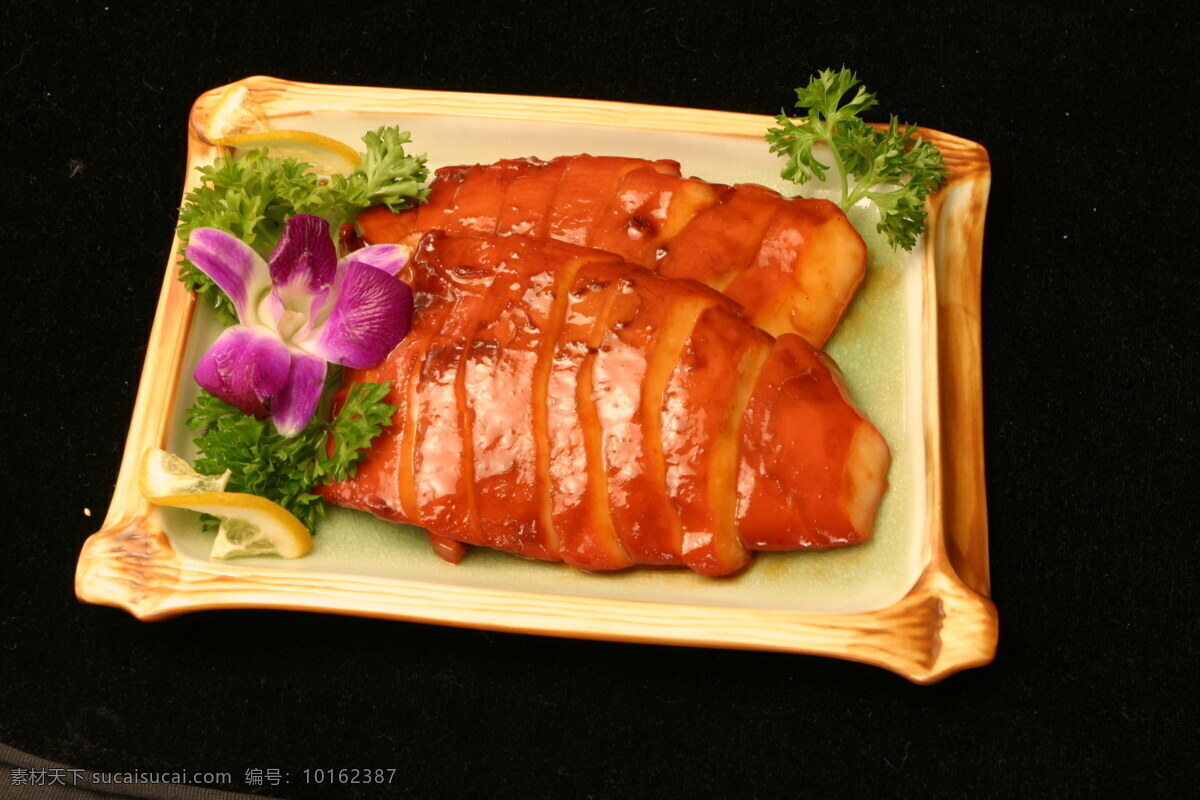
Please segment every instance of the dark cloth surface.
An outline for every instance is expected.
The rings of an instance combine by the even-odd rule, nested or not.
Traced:
[[[1197,18],[1183,3],[1078,6],[741,3],[704,11],[695,3],[495,5],[393,3],[326,7],[108,3],[6,4],[0,15],[3,154],[3,383],[0,566],[0,742],[59,763],[99,771],[231,771],[230,789],[282,797],[957,796],[1180,794],[1196,785],[1197,565],[1195,135],[1197,79],[1183,68]],[[882,97],[882,111],[984,143],[993,158],[983,289],[986,448],[992,575],[1002,632],[996,662],[925,688],[866,665],[787,655],[562,640],[315,614],[254,611],[198,613],[154,625],[74,600],[72,575],[81,543],[98,528],[115,480],[181,191],[187,108],[202,91],[254,73],[317,82],[583,97],[775,114],[814,70],[847,63]],[[395,768],[393,783],[338,787],[303,782],[303,769]],[[286,786],[247,785],[249,769],[286,772]],[[37,796],[6,785],[0,796]]]

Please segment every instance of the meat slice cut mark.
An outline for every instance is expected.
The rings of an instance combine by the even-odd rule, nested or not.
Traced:
[[[750,183],[727,187],[680,175],[678,162],[585,155],[558,157],[549,162],[532,158],[508,160],[489,165],[447,167],[437,171],[428,205],[394,214],[384,208],[367,209],[355,220],[365,241],[371,243],[400,242],[412,244],[420,232],[434,229],[473,234],[509,233],[557,240],[602,249],[668,276],[690,278],[726,294],[743,306],[748,321],[775,336],[794,332],[816,347],[822,347],[832,333],[865,276],[867,247],[841,210],[828,200],[783,197],[773,190]]]
[[[412,262],[417,320],[410,335],[376,369],[347,371],[345,382],[393,380],[391,396],[399,409],[351,479],[321,489],[327,499],[390,519],[422,524],[452,558],[450,541],[479,544],[539,559],[559,559],[586,570],[614,570],[636,565],[681,565],[705,575],[728,575],[746,566],[753,550],[784,550],[849,544],[869,538],[891,459],[885,442],[850,400],[835,363],[793,333],[774,339],[745,321],[737,304],[700,284],[662,277],[603,251],[519,236],[451,237],[437,231],[423,238]]]

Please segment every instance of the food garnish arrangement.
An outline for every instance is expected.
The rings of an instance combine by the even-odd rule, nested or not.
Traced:
[[[471,544],[599,572],[641,565],[683,567],[710,577],[734,574],[750,564],[754,552],[849,546],[869,539],[892,459],[886,441],[855,404],[835,362],[821,350],[867,276],[867,247],[844,211],[867,202],[878,210],[878,231],[893,248],[912,249],[923,232],[926,198],[946,179],[939,151],[907,124],[870,125],[860,117],[877,103],[848,69],[823,71],[797,92],[799,117],[781,116],[765,134],[767,146],[786,160],[781,176],[799,185],[833,176],[839,201],[787,196],[755,184],[722,185],[683,175],[679,162],[586,154],[521,154],[493,163],[442,167],[430,178],[424,157],[408,154],[409,134],[387,127],[366,133],[362,152],[312,132],[270,129],[243,96],[228,95],[209,121],[208,140],[230,149],[202,172],[180,213],[180,278],[225,324],[192,373],[201,390],[187,417],[199,453],[193,464],[159,449],[144,454],[139,488],[152,503],[193,509],[215,533],[212,556],[304,556],[329,502],[426,529],[435,553],[456,564]]]

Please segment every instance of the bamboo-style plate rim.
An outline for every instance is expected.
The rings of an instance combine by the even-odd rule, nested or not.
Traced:
[[[166,445],[196,300],[175,277],[178,238],[171,249],[117,483],[102,529],[85,542],[77,565],[75,591],[82,601],[123,608],[141,620],[155,620],[190,611],[233,608],[265,608],[319,611],[567,637],[795,652],[836,657],[882,666],[923,685],[992,660],[998,637],[997,614],[990,595],[983,454],[980,325],[980,287],[984,218],[990,182],[989,157],[981,144],[925,128],[920,133],[942,150],[950,179],[930,200],[922,283],[922,381],[925,395],[924,436],[928,514],[922,542],[927,559],[912,589],[895,604],[869,613],[838,614],[661,603],[456,586],[395,579],[184,561],[152,520],[151,507],[137,489],[138,462],[146,448]],[[197,184],[196,166],[210,161],[220,152],[198,135],[215,101],[231,86],[245,86],[272,120],[320,111],[399,113],[581,124],[759,138],[773,118],[751,114],[588,100],[309,84],[256,75],[202,94],[192,106],[184,194]]]

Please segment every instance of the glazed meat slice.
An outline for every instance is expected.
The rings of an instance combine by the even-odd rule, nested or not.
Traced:
[[[611,515],[601,442],[603,434],[593,397],[593,370],[600,341],[605,333],[609,312],[614,302],[625,267],[622,262],[585,266],[572,280],[559,283],[565,299],[564,318],[550,363],[546,405],[546,433],[549,446],[549,470],[554,526],[562,541],[561,557],[568,562],[588,569],[618,569],[634,563],[619,541]]]
[[[356,223],[368,243],[401,242],[413,244],[420,233],[434,229],[477,235],[509,233],[548,238],[610,251],[631,262],[669,276],[692,278],[728,295],[744,307],[747,320],[771,334],[795,333],[821,348],[832,333],[865,275],[866,247],[841,210],[829,201],[786,197],[753,183],[728,187],[681,176],[678,162],[581,155],[544,160],[526,158],[485,165],[449,167],[437,171],[429,205],[395,214],[380,206],[361,212]]]
[[[760,251],[766,231],[783,199],[777,192],[752,184],[740,184],[724,194],[719,202],[702,211],[696,225],[688,227],[674,238],[658,266],[660,271],[671,276],[696,280],[721,291],[748,267]]]
[[[738,303],[753,309],[752,319],[777,336],[784,330],[798,334],[815,347],[822,347],[839,322],[865,274],[866,246],[842,211],[832,201],[812,199],[786,199],[777,195],[768,202],[775,210],[752,257],[720,289]],[[726,205],[739,203],[741,194],[749,192],[762,199],[762,187],[736,186],[720,205],[712,208],[671,243],[668,254],[659,269],[662,274],[678,277],[689,277],[683,269],[689,250],[723,246],[736,236],[735,226],[727,224],[727,219],[712,220]],[[766,214],[761,211],[754,223],[759,224]]]
[[[701,313],[712,306],[733,305],[715,293],[696,291],[696,285],[677,281],[646,281],[642,272],[636,271],[622,279],[594,364],[593,394],[603,438],[603,453],[612,517],[625,551],[640,564],[680,564],[683,531],[680,517],[663,490],[667,480],[662,412],[666,391],[686,342]]]
[[[554,281],[558,272],[568,277],[598,254],[579,255],[514,236],[509,250],[518,257],[497,263],[490,296],[467,352],[464,392],[468,412],[476,505],[482,529],[489,546],[543,559],[558,558],[560,546],[551,523],[550,509],[541,506],[538,490],[539,465],[549,463],[548,444],[534,433],[546,425],[545,392],[549,369],[540,369],[541,355],[557,342]],[[475,242],[474,258],[485,262],[489,257],[482,242]]]
[[[659,251],[685,228],[697,214],[714,205],[727,187],[683,178],[656,165],[643,167],[630,172],[625,176],[605,211],[592,227],[588,240],[589,246],[617,253],[627,261],[654,270],[660,256]]]
[[[743,417],[738,474],[737,526],[742,543],[755,550],[788,550],[800,547],[821,547],[859,542],[873,526],[876,509],[886,487],[885,473],[891,458],[883,438],[873,426],[864,423],[861,413],[853,404],[837,367],[827,355],[807,346],[797,337],[780,337],[761,371]],[[803,492],[791,491],[794,486],[807,487]]]
[[[332,501],[428,528],[445,551],[449,541],[480,544],[538,559],[561,560],[587,570],[613,570],[639,564],[685,566],[706,575],[727,575],[744,567],[755,549],[815,548],[868,539],[891,457],[880,435],[851,403],[833,363],[794,334],[774,339],[745,321],[736,303],[697,283],[665,278],[594,249],[518,236],[459,238],[433,232],[420,241],[411,271],[418,311],[413,331],[380,367],[347,373],[346,382],[393,380],[394,422],[377,440],[352,479],[323,488]]]
[[[667,492],[682,521],[684,532],[680,551],[685,564],[700,574],[719,575],[737,571],[749,561],[750,553],[740,540],[735,523],[735,509],[738,498],[736,479],[742,419],[758,371],[771,349],[771,337],[759,331],[750,330],[728,309],[720,306],[707,309],[699,318],[684,346],[664,399],[665,426],[662,449],[667,466],[666,477]]]
[[[399,227],[391,234],[397,240],[415,230],[440,229],[460,214],[455,200],[470,167],[453,166],[438,170],[436,178],[430,185],[431,192],[427,203],[416,209],[416,213],[411,215],[406,219],[398,215],[391,221]]]
[[[530,166],[514,179],[503,198],[501,212],[497,222],[496,233],[508,233],[543,238],[548,237],[548,218],[552,208],[558,186],[568,163],[568,159],[557,159],[551,163],[530,160]],[[365,214],[373,213],[369,210]]]
[[[598,220],[621,183],[625,175],[649,164],[640,159],[580,155],[567,160],[548,217],[547,235],[556,240],[581,245],[586,244]]]
[[[502,161],[492,165],[470,167],[463,176],[462,182],[452,202],[453,212],[440,228],[455,235],[488,235],[495,232],[503,206],[503,200],[514,180],[526,171],[531,161],[526,159]]]

